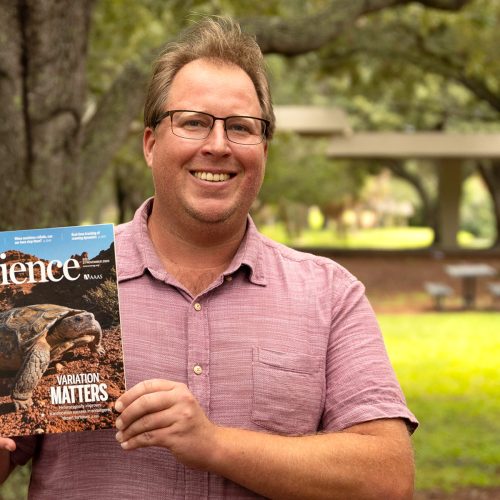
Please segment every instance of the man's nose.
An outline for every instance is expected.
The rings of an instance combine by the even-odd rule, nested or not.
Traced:
[[[216,120],[209,135],[205,140],[203,145],[205,150],[214,154],[227,154],[230,150],[229,141],[227,138],[226,132],[224,126],[224,122],[221,120]]]

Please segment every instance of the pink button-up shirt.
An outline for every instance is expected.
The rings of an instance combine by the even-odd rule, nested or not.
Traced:
[[[331,260],[291,250],[260,235],[250,219],[245,237],[229,268],[202,294],[194,298],[164,270],[148,236],[147,219],[152,204],[150,200],[140,208],[132,221],[116,228],[120,304],[127,387],[149,378],[169,379],[186,383],[211,420],[221,425],[292,435],[339,430],[358,423],[381,418],[405,418],[410,428],[416,427],[416,420],[407,407],[387,356],[374,314],[365,297],[363,285],[340,266]],[[259,498],[256,494],[220,476],[187,468],[177,462],[167,450],[153,447],[125,453],[114,439],[115,431],[108,430],[43,436],[34,447],[35,438],[18,439],[19,451],[12,455],[14,463],[24,463],[34,451],[31,498],[50,499],[62,496],[76,499],[143,499]]]

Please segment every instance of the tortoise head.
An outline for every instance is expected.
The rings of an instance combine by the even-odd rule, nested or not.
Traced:
[[[63,342],[84,337],[91,336],[96,339],[100,339],[102,332],[100,324],[97,321],[92,313],[85,311],[74,311],[74,314],[69,314],[58,321],[52,326],[47,336],[48,343],[53,346]]]

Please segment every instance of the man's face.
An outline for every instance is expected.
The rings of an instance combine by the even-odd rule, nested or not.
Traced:
[[[189,223],[194,221],[208,223],[234,222],[243,223],[250,207],[257,195],[263,180],[267,153],[267,142],[256,145],[240,145],[227,140],[222,121],[216,121],[210,135],[204,140],[184,139],[173,134],[171,128],[171,117],[166,117],[154,130],[146,129],[144,135],[144,153],[148,165],[152,170],[155,189],[155,208],[161,216],[177,224]],[[201,111],[220,117],[235,115],[263,117],[254,85],[249,76],[240,67],[225,64],[217,65],[207,60],[199,59],[184,66],[176,75],[172,83],[165,110],[188,110]],[[201,178],[203,173],[215,175],[219,180],[205,180]]]

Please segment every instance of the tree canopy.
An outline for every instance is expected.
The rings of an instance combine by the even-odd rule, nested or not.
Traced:
[[[100,179],[109,175],[117,154],[130,137],[131,124],[139,118],[152,60],[163,44],[173,38],[184,25],[202,15],[230,15],[239,19],[244,29],[254,33],[274,72],[273,87],[276,104],[295,102],[345,106],[358,129],[443,130],[497,129],[500,109],[500,63],[495,53],[500,35],[497,30],[500,6],[488,0],[329,0],[245,2],[226,0],[141,0],[60,1],[6,0],[0,6],[0,114],[0,164],[4,178],[1,195],[7,210],[1,215],[0,225],[3,229],[79,223]],[[490,189],[496,209],[500,215],[500,166],[487,163],[479,165]],[[324,185],[327,178],[336,177],[335,167],[327,166],[313,182]],[[117,156],[123,168],[134,169],[129,157]],[[330,182],[331,196],[336,196],[334,183]],[[301,163],[307,163],[306,156],[298,155]],[[356,183],[356,176],[344,182]]]

